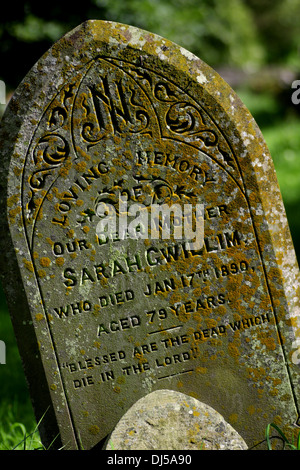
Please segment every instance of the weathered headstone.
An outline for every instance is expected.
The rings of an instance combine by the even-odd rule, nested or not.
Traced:
[[[91,449],[106,438],[129,408],[148,393],[162,389],[175,390],[194,397],[216,410],[243,438],[249,447],[262,440],[266,424],[276,421],[290,436],[299,413],[299,274],[288,226],[272,162],[262,136],[253,119],[232,90],[209,66],[179,46],[152,34],[129,26],[89,20],[58,41],[39,61],[20,84],[5,113],[1,133],[1,274],[37,417],[44,416],[42,435],[46,446],[57,435],[65,449]],[[178,219],[172,218],[174,233],[164,239],[161,232],[169,222],[163,218],[156,227],[161,236],[155,239],[144,217],[154,205],[166,207],[172,203],[178,208],[204,204],[204,241],[196,246],[174,234]],[[100,234],[99,223],[108,217],[110,207],[115,207],[116,221],[131,221],[128,230]]]
[[[5,341],[0,340],[0,364],[6,364],[6,346],[4,342]]]

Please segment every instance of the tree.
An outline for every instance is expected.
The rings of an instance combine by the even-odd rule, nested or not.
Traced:
[[[115,21],[132,25],[156,33],[177,43],[199,56],[206,62],[213,66],[222,63],[242,66],[261,61],[263,52],[257,39],[250,11],[241,0],[229,0],[225,2],[213,0],[115,0],[111,2],[107,0],[88,0],[80,3],[69,0],[64,1],[52,0],[45,9],[43,2],[26,0],[10,10],[0,25],[0,48],[2,61],[5,65],[0,72],[0,78],[13,87],[17,85],[31,67],[52,44],[64,34],[87,19],[98,19]]]
[[[265,62],[272,63],[292,63],[297,55],[299,32],[300,0],[225,0],[155,0],[88,0],[80,3],[69,0],[61,1],[53,0],[45,5],[39,0],[26,0],[13,5],[0,24],[0,49],[3,67],[0,71],[0,78],[14,89],[32,66],[51,45],[63,35],[87,19],[97,19],[114,21],[132,25],[156,33],[177,43],[192,52],[213,67],[222,65],[242,67],[259,66]]]

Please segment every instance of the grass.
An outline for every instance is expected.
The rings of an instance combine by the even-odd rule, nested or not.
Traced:
[[[298,450],[300,450],[300,430],[297,438],[296,443],[291,443],[283,432],[276,424],[272,423],[271,423],[266,427],[265,436],[268,450],[273,450],[274,448],[272,444],[272,442],[275,438],[275,440],[279,439],[283,444],[283,449]],[[272,427],[275,431],[279,434],[275,436],[271,435],[271,433]]]
[[[21,414],[13,409],[19,405],[16,401],[13,404],[7,403],[5,407],[2,402],[0,410],[0,450],[31,450],[44,449],[38,432],[38,428],[34,420],[32,420],[31,427],[27,429],[23,422],[16,421],[16,416]]]
[[[298,259],[300,259],[300,210],[300,146],[299,115],[292,111],[283,115],[279,104],[270,94],[254,95],[242,89],[238,94],[252,113],[259,125],[272,155],[284,201]],[[0,366],[0,450],[11,449],[41,449],[42,447],[23,372],[12,327],[3,296],[0,291],[0,339],[6,342],[6,364]],[[270,424],[266,435],[267,445],[271,444],[270,432],[276,425]],[[295,446],[299,448],[300,436]]]
[[[39,435],[36,429],[37,424],[34,415],[26,383],[20,358],[9,315],[7,310],[2,291],[0,289],[0,339],[4,340],[6,345],[6,364],[0,364],[0,450],[13,449],[21,449],[24,444],[19,445],[23,440],[25,435],[30,436],[30,439],[26,441],[27,448],[37,448],[41,446],[39,439]]]

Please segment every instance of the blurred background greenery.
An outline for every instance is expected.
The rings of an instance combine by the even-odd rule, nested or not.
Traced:
[[[300,79],[299,47],[300,39],[300,0],[97,0],[86,0],[82,2],[52,0],[45,4],[39,0],[29,1],[15,2],[0,15],[0,53],[1,57],[0,80],[5,81],[8,98],[32,66],[51,45],[63,35],[87,19],[98,19],[115,21],[139,27],[160,35],[173,41],[189,50],[218,71],[242,99],[260,126],[273,158],[284,201],[298,259],[300,259],[300,141],[299,125],[300,107],[291,102],[293,80]],[[29,433],[35,425],[26,385],[3,295],[0,294],[0,339],[5,341],[7,350],[6,365],[0,365],[0,449],[11,448],[22,439],[25,428]],[[5,107],[0,104],[0,115]]]

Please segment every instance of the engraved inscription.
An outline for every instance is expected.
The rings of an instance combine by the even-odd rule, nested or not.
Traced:
[[[204,106],[176,83],[157,72],[124,60],[98,56],[83,67],[73,79],[62,87],[44,112],[28,148],[23,183],[23,221],[32,258],[30,268],[36,277],[42,301],[43,319],[51,335],[63,385],[71,410],[93,402],[92,412],[101,415],[105,412],[105,400],[91,400],[96,389],[108,398],[118,418],[132,401],[154,389],[187,387],[190,394],[200,394],[204,401],[218,402],[217,392],[225,364],[238,382],[242,376],[257,390],[252,371],[256,366],[253,350],[271,349],[280,355],[275,320],[250,209],[250,204],[236,156],[222,131]],[[140,232],[145,230],[141,213],[148,215],[152,206],[198,204],[204,205],[204,237],[201,249],[188,249],[184,239],[141,237],[131,238],[129,229],[123,239],[117,228],[100,238],[95,230],[103,215],[98,212],[100,203],[114,208],[117,220],[121,220],[120,196],[126,199],[128,221],[134,206],[139,216],[134,220]],[[158,218],[154,223],[162,233],[166,221]],[[73,416],[75,424],[88,421],[86,417]],[[174,215],[171,221],[174,227],[179,222]]]

